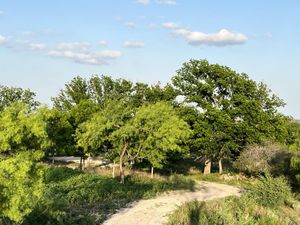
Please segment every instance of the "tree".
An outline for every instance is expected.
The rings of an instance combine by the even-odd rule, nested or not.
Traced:
[[[111,159],[119,161],[120,173],[120,182],[124,183],[125,174],[124,173],[124,165],[135,160],[147,159],[153,166],[160,167],[165,159],[167,151],[174,151],[183,152],[187,149],[181,146],[189,136],[191,131],[186,123],[176,115],[175,110],[168,103],[160,102],[153,105],[143,106],[139,108],[135,111],[133,108],[125,107],[123,102],[112,102],[102,111],[95,113],[93,117],[88,121],[79,126],[76,134],[77,144],[87,152],[94,151],[106,151]]]
[[[8,224],[7,218],[8,219],[17,223],[21,223],[25,216],[29,214],[32,210],[39,199],[42,196],[44,184],[43,183],[43,165],[36,162],[42,157],[43,153],[39,151],[34,152],[19,152],[16,156],[0,161],[0,222],[4,220],[4,224]]]
[[[9,155],[14,154],[20,151],[26,150],[44,150],[49,147],[51,143],[48,137],[46,130],[47,125],[38,111],[31,111],[28,106],[21,103],[15,103],[10,106],[0,113],[0,153],[9,154]]]
[[[242,147],[248,144],[261,142],[267,138],[278,140],[283,139],[285,130],[284,127],[283,116],[277,112],[277,108],[284,105],[283,101],[276,96],[272,94],[265,84],[256,82],[252,80],[244,73],[240,74],[227,67],[216,64],[210,64],[205,60],[191,60],[183,65],[183,67],[177,71],[177,75],[172,78],[173,84],[180,94],[184,96],[184,103],[188,103],[193,104],[199,115],[190,122],[194,131],[194,136],[191,145],[194,152],[199,152],[205,158],[206,164],[205,172],[210,173],[211,159],[219,159],[220,173],[222,172],[222,159],[239,156],[238,155]]]
[[[21,102],[28,105],[30,109],[34,109],[38,106],[41,104],[37,101],[35,99],[36,94],[28,89],[23,90],[22,88],[10,87],[4,86],[0,86],[0,111],[2,111],[14,103],[19,102]]]
[[[152,165],[151,174],[153,177],[153,167],[159,168],[164,164],[167,157],[167,152],[174,152],[187,153],[188,149],[184,147],[185,142],[187,141],[191,134],[188,124],[178,116],[174,108],[169,103],[163,102],[158,102],[154,104],[146,105],[141,106],[137,111],[135,116],[127,123],[122,127],[114,132],[112,136],[117,148],[122,149],[122,155],[126,154],[127,160],[132,162],[136,160],[146,160]],[[121,158],[119,163],[122,163]]]
[[[60,111],[54,108],[49,110],[47,107],[43,107],[38,110],[38,112],[46,124],[46,132],[49,139],[50,144],[48,146],[46,150],[46,155],[52,155],[52,157],[55,153],[59,154],[66,153],[73,153],[75,149],[74,147],[75,145],[73,136],[75,132],[73,127],[69,120],[70,120],[70,112]]]
[[[55,107],[61,110],[70,110],[74,105],[78,104],[83,100],[87,100],[91,98],[91,95],[89,91],[88,82],[84,79],[79,76],[73,78],[70,82],[65,85],[65,89],[61,90],[58,96],[52,99],[54,106]]]
[[[89,154],[92,153],[97,153],[104,152],[109,159],[113,160],[120,156],[119,149],[114,149],[113,144],[111,138],[112,133],[121,127],[131,119],[134,114],[134,109],[127,105],[122,101],[111,101],[107,103],[105,108],[93,114],[91,118],[85,122],[79,125],[76,131],[75,139],[76,139],[78,147],[83,149],[85,153]]]

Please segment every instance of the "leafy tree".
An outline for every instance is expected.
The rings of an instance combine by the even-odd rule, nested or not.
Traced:
[[[15,87],[0,86],[0,111],[2,111],[6,108],[14,103],[19,102],[21,102],[28,105],[30,109],[34,109],[41,104],[37,101],[35,99],[36,94],[28,89],[17,88]]]
[[[184,97],[184,102],[189,103],[194,105],[198,112],[196,117],[190,122],[194,131],[194,136],[191,145],[194,152],[199,152],[206,160],[205,172],[210,174],[211,159],[219,159],[219,164],[220,172],[222,172],[222,159],[238,155],[241,148],[247,144],[261,142],[268,137],[275,140],[282,140],[285,136],[284,117],[277,112],[277,108],[284,105],[283,101],[276,96],[272,94],[265,84],[256,82],[252,80],[244,73],[240,74],[227,67],[216,64],[210,64],[205,60],[192,60],[183,64],[182,68],[177,71],[177,75],[172,80],[175,87]]]
[[[183,153],[187,153],[188,149],[183,146],[190,136],[191,132],[187,123],[183,120],[179,118],[174,109],[169,103],[163,102],[158,102],[155,104],[141,106],[137,111],[133,119],[112,134],[112,137],[116,145],[117,149],[123,149],[121,155],[127,156],[127,160],[133,161],[146,159],[152,166],[152,177],[153,175],[153,167],[160,168],[167,158],[167,153],[171,151]],[[123,162],[120,157],[120,163]],[[122,165],[120,164],[120,169]]]
[[[28,106],[21,103],[16,103],[6,108],[3,112],[0,113],[0,153],[11,154],[24,150],[44,150],[51,144],[48,137],[46,130],[46,124],[43,120],[43,118],[38,111],[31,111]]]
[[[74,148],[75,145],[73,135],[75,131],[72,125],[69,120],[70,120],[70,116],[68,112],[60,111],[56,109],[49,109],[46,107],[41,108],[38,112],[41,115],[42,119],[46,124],[46,132],[48,136],[50,143],[46,150],[47,150],[46,155],[53,155],[56,153],[60,154],[65,153],[73,153],[75,149]]]
[[[54,106],[55,107],[61,110],[70,110],[74,105],[79,104],[79,102],[83,100],[87,100],[91,98],[91,96],[89,92],[89,89],[88,82],[84,79],[79,76],[77,76],[68,83],[65,85],[65,89],[61,90],[58,96],[52,99]]]
[[[183,152],[187,150],[180,146],[190,135],[190,131],[187,124],[177,116],[175,111],[169,104],[161,102],[153,105],[139,107],[135,114],[134,109],[128,107],[126,108],[122,102],[114,102],[106,107],[103,111],[98,112],[88,121],[79,126],[76,135],[79,146],[83,148],[86,152],[95,151],[107,151],[111,159],[118,159],[120,166],[120,171],[121,183],[124,183],[124,171],[123,166],[130,161],[137,160],[147,159],[153,166],[160,167],[165,159],[167,151],[176,151]]]
[[[0,224],[2,219],[5,225],[9,220],[17,223],[21,223],[25,216],[29,214],[32,210],[39,199],[42,195],[44,186],[43,181],[43,164],[35,162],[42,157],[43,153],[39,151],[34,152],[22,152],[13,157],[0,161]]]
[[[112,141],[111,136],[113,132],[119,129],[131,119],[133,115],[134,110],[127,105],[121,101],[112,101],[107,104],[106,108],[95,113],[91,118],[91,119],[79,125],[78,129],[76,131],[76,138],[78,147],[83,149],[86,154],[103,152],[106,153],[107,157],[113,160],[119,156],[119,149],[114,149]]]

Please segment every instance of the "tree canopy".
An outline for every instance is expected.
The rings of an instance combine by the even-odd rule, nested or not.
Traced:
[[[183,64],[182,68],[178,70],[172,80],[175,87],[184,98],[184,103],[189,103],[194,105],[198,112],[195,113],[199,116],[194,117],[194,121],[190,121],[194,130],[194,135],[191,145],[195,151],[200,151],[208,159],[220,159],[237,155],[243,146],[250,143],[258,143],[267,138],[277,140],[281,140],[284,135],[284,117],[276,110],[285,103],[272,93],[265,84],[256,82],[252,80],[244,73],[240,74],[232,70],[228,67],[217,64],[211,64],[206,60],[192,60]]]

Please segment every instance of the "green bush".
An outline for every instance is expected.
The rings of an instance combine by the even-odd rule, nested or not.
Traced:
[[[250,186],[248,191],[247,194],[248,195],[253,198],[261,205],[266,207],[277,208],[284,205],[285,203],[289,202],[292,198],[292,194],[291,189],[288,183],[284,177],[282,177],[272,178],[271,176],[267,175],[266,177],[262,177],[254,184]]]

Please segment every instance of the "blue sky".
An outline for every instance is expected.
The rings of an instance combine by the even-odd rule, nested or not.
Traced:
[[[164,84],[171,78],[184,62],[192,58],[199,59],[207,59],[212,63],[219,63],[230,67],[239,72],[246,72],[253,80],[266,82],[275,93],[285,100],[287,105],[282,111],[286,114],[300,119],[299,91],[300,77],[300,46],[299,42],[300,32],[300,1],[294,0],[279,1],[269,0],[255,0],[249,1],[229,0],[225,1],[215,0],[206,1],[198,0],[56,0],[47,1],[26,0],[0,0],[0,84],[29,88],[38,93],[38,99],[45,103],[50,103],[50,97],[55,96],[65,83],[77,75],[88,77],[94,74],[107,74],[113,77],[153,83],[160,81]]]

